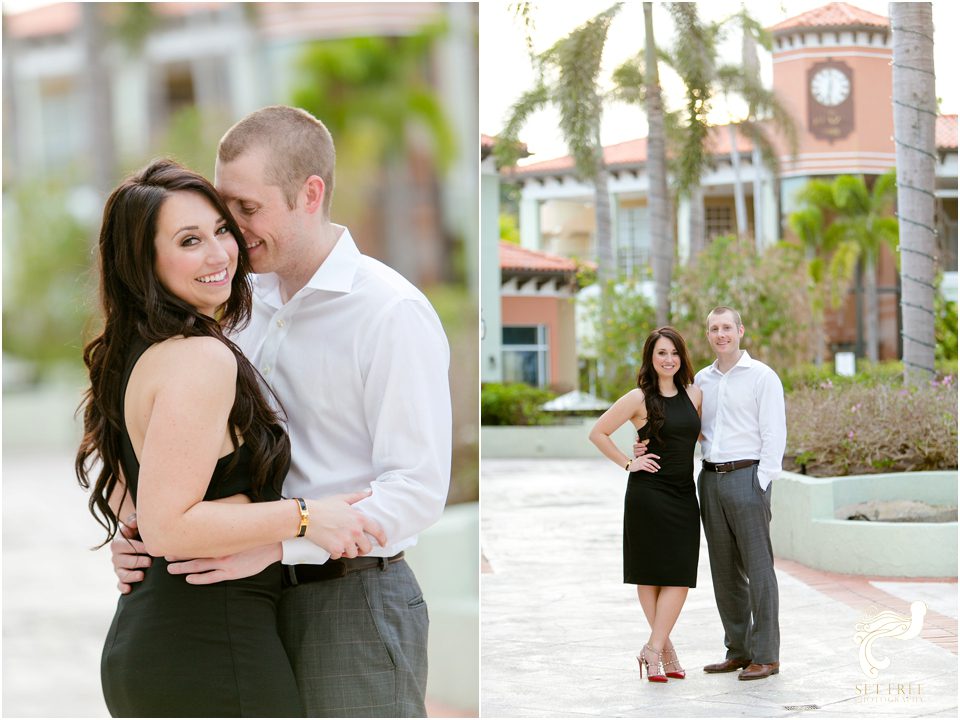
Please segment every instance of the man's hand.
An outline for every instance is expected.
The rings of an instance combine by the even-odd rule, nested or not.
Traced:
[[[132,592],[132,583],[141,582],[144,578],[144,569],[151,566],[152,560],[146,551],[144,544],[140,542],[135,513],[119,526],[120,537],[115,537],[110,544],[111,555],[115,573],[118,578],[117,587],[123,595]]]
[[[649,438],[644,440],[635,442],[633,446],[635,458],[639,457],[645,454],[647,446],[649,443]]]
[[[330,553],[332,559],[343,557],[352,558],[369,553],[373,547],[368,535],[373,537],[383,548],[388,544],[385,534],[379,523],[350,506],[370,496],[371,490],[357,493],[338,495],[316,500],[307,500],[310,517],[310,521],[306,534],[307,538]]]
[[[218,558],[208,558],[190,559],[167,557],[169,573],[176,575],[186,575],[185,582],[196,585],[206,585],[228,580],[250,577],[257,574],[273,563],[282,560],[282,544],[276,543]]]
[[[651,473],[657,472],[660,468],[659,464],[656,461],[660,456],[651,453],[635,458],[630,464],[628,469],[631,472],[643,471]]]

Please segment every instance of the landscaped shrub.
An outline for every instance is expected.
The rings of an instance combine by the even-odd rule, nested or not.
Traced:
[[[685,338],[696,370],[712,362],[714,357],[706,338],[706,318],[710,310],[719,305],[731,306],[740,312],[746,332],[740,345],[779,373],[809,361],[815,355],[815,342],[811,324],[812,318],[807,290],[808,278],[802,250],[781,242],[758,253],[751,241],[739,241],[733,237],[717,237],[698,256],[696,265],[691,264],[678,269],[674,278],[672,323]]]
[[[555,397],[554,393],[522,384],[503,384],[489,383],[481,386],[481,425],[545,425],[553,423],[553,418],[541,409],[541,405]]]
[[[810,364],[778,371],[786,393],[806,387],[818,387],[827,382],[835,386],[860,385],[870,387],[880,384],[898,386],[902,383],[903,373],[903,365],[901,361],[887,361],[874,363],[858,358],[855,376],[851,377],[836,375],[832,361],[820,367]],[[952,360],[940,360],[936,362],[937,380],[941,381],[948,375],[957,376],[957,361],[955,356]]]
[[[796,389],[786,397],[788,437],[783,469],[819,476],[830,476],[957,468],[957,389],[954,376],[947,376],[921,387],[907,389],[898,383],[836,385],[828,381],[819,386]]]

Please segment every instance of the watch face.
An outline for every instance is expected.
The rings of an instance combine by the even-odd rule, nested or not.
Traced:
[[[847,76],[840,69],[829,67],[821,70],[814,74],[811,80],[811,93],[816,101],[825,106],[835,106],[840,104],[850,95],[850,82]]]

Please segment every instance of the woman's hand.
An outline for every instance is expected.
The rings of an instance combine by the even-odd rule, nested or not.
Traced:
[[[635,458],[630,464],[628,468],[630,472],[645,471],[643,472],[655,473],[661,468],[656,461],[661,456],[650,453]]]

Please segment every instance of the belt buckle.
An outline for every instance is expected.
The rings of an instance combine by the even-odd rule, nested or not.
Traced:
[[[734,466],[736,464],[733,462],[727,462],[723,463],[719,463],[715,465],[717,474],[725,474],[732,471],[736,469]]]

